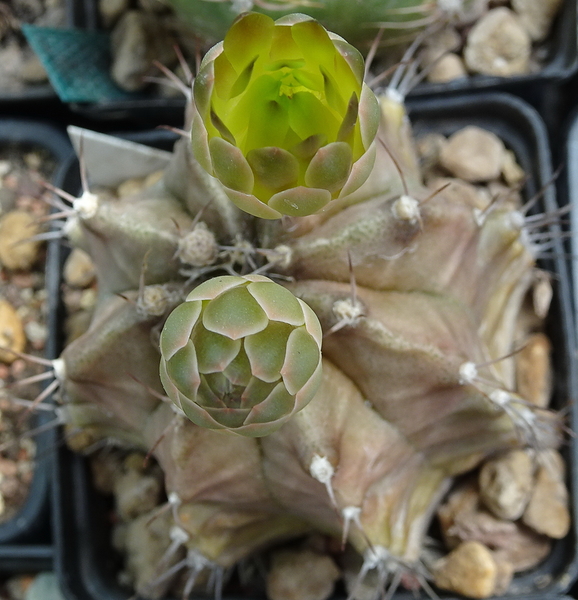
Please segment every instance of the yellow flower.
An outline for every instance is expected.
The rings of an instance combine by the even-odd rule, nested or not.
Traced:
[[[204,58],[194,85],[195,112],[192,129],[193,152],[199,163],[222,183],[228,196],[242,210],[261,218],[274,219],[283,215],[304,216],[317,212],[333,199],[353,192],[366,180],[373,166],[375,155],[374,141],[379,121],[379,108],[375,96],[363,82],[364,66],[360,53],[337,35],[328,32],[316,21],[305,15],[292,15],[273,21],[269,16],[250,12],[238,19],[221,42],[211,49]]]

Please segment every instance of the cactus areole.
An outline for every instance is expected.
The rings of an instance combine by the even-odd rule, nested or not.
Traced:
[[[161,381],[171,400],[196,424],[213,429],[227,429],[252,437],[264,436],[277,429],[295,413],[307,405],[319,387],[321,380],[321,328],[317,317],[308,306],[283,287],[262,276],[250,275],[243,277],[225,276],[212,279],[198,286],[169,316],[161,334]]]
[[[374,140],[379,122],[379,108],[375,96],[363,82],[364,66],[360,53],[337,35],[328,32],[316,21],[305,15],[295,14],[274,21],[269,17],[255,12],[239,17],[222,42],[213,47],[204,58],[193,88],[196,111],[192,126],[192,140],[195,157],[204,168],[221,182],[229,198],[241,209],[259,218],[276,219],[283,215],[304,216],[318,212],[334,198],[353,192],[366,180],[374,164],[375,154]]]

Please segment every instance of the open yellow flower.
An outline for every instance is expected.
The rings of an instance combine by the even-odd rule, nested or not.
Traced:
[[[265,15],[250,12],[238,19],[221,42],[212,48],[205,57],[194,85],[195,112],[192,129],[193,152],[199,163],[222,183],[230,199],[241,209],[260,218],[275,219],[283,215],[304,216],[317,212],[333,199],[353,192],[366,180],[373,166],[375,155],[375,138],[379,120],[379,109],[375,96],[363,82],[364,66],[360,53],[337,35],[328,32],[316,21],[305,15],[291,15],[274,21]]]

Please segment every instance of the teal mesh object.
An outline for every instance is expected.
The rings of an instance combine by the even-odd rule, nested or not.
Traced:
[[[22,25],[22,30],[29,44],[43,64],[53,88],[63,102],[98,102],[110,100],[134,99],[137,95],[123,91],[114,82],[109,74],[110,64],[109,36],[105,33],[75,29],[59,29]]]

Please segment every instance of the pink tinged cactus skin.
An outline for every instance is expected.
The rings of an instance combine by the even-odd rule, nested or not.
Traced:
[[[213,47],[204,58],[194,85],[195,109],[192,126],[192,146],[195,157],[203,168],[221,182],[229,198],[243,211],[264,219],[276,219],[283,215],[305,216],[321,211],[332,199],[352,193],[364,183],[372,170],[375,158],[375,137],[379,121],[379,106],[373,93],[363,82],[363,60],[359,52],[338,36],[328,32],[316,21],[305,15],[292,15],[274,21],[265,15],[250,13],[237,20],[222,42]]]
[[[212,429],[229,429],[237,433],[253,437],[265,436],[278,428],[312,399],[320,384],[321,372],[321,329],[317,317],[307,305],[283,287],[260,275],[218,277],[201,284],[190,293],[186,300],[169,315],[162,332],[160,342],[162,356],[160,370],[162,383],[172,402],[197,424]]]
[[[63,385],[63,395],[67,400],[65,408],[68,422],[76,428],[83,428],[86,437],[94,436],[94,441],[104,438],[120,440],[125,444],[141,448],[149,449],[143,438],[143,430],[151,412],[161,403],[150,391],[161,394],[162,390],[156,371],[159,353],[151,341],[151,328],[158,324],[159,317],[140,314],[136,306],[137,292],[128,292],[124,297],[110,295],[103,301],[90,327],[83,335],[67,346],[61,356],[64,362],[66,375]]]
[[[273,497],[263,477],[259,440],[224,430],[215,430],[197,426],[185,417],[174,413],[172,405],[164,403],[151,415],[144,433],[151,447],[156,446],[155,455],[166,474],[166,486],[168,494],[176,494],[180,501],[177,520],[190,536],[187,545],[221,566],[228,568],[251,553],[272,542],[311,531],[312,526],[283,510]]]

